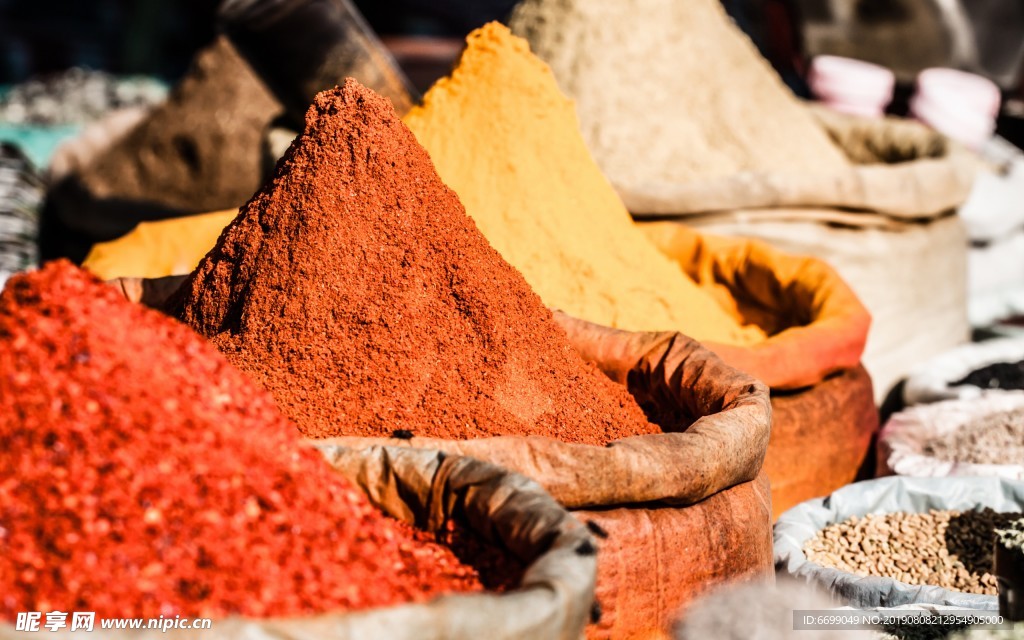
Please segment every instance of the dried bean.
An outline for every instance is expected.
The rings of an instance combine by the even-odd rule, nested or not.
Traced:
[[[1002,529],[1010,525],[1020,514],[1000,513],[988,508],[979,511],[932,510],[926,513],[912,513],[898,512],[854,517],[827,527],[806,543],[804,550],[809,560],[818,564],[865,576],[889,577],[913,585],[933,585],[963,592],[992,595],[999,593],[992,571],[992,542],[997,528]]]

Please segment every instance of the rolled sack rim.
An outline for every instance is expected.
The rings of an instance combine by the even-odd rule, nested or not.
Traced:
[[[645,343],[646,352],[636,357],[645,364],[629,370],[628,375],[661,376],[669,366],[672,372],[669,383],[682,395],[679,401],[693,404],[688,413],[699,416],[686,431],[634,436],[615,441],[605,446],[562,442],[545,436],[498,436],[465,440],[451,440],[414,436],[409,439],[369,437],[341,437],[307,441],[316,447],[335,444],[358,449],[380,445],[436,449],[483,459],[536,480],[560,503],[570,509],[658,503],[677,506],[688,506],[736,485],[756,479],[766,456],[771,427],[771,405],[767,385],[732,367],[694,340],[675,332],[647,333],[614,330],[570,318],[585,333],[594,328],[606,335],[616,334]],[[579,346],[579,336],[569,330],[570,340],[585,359],[593,362],[594,354]],[[635,346],[627,344],[623,348],[628,351]]]
[[[878,148],[892,148],[897,137],[929,138],[941,155],[919,157],[894,163],[853,163],[849,170],[806,174],[792,172],[740,171],[728,176],[688,183],[676,181],[646,181],[633,184],[613,183],[614,187],[631,213],[640,218],[654,216],[685,218],[697,214],[729,210],[789,207],[824,207],[877,213],[898,220],[918,220],[938,217],[960,206],[968,199],[980,163],[967,148],[917,123],[908,120],[866,118],[837,113],[812,105],[809,110],[840,147],[844,146],[841,137],[853,131],[875,142]]]

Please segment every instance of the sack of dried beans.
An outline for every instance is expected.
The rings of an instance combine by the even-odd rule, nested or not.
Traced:
[[[934,604],[978,609],[996,609],[998,588],[992,563],[996,531],[1021,518],[1024,505],[1024,482],[995,478],[919,478],[891,477],[852,484],[823,498],[808,501],[784,513],[775,526],[775,560],[777,572],[820,585],[849,605],[862,608],[893,607],[909,604]]]

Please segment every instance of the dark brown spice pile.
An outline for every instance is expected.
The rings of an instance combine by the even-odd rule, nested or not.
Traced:
[[[197,55],[187,75],[174,89],[168,100],[86,169],[80,179],[87,190],[95,197],[155,203],[185,213],[199,213],[240,206],[258,189],[262,181],[262,142],[266,127],[281,109],[276,100],[225,38],[221,37]]]
[[[396,429],[407,429],[415,435],[462,439],[496,435],[543,435],[571,442],[596,444],[660,430],[648,422],[627,391],[584,363],[523,277],[490,246],[463,209],[456,195],[441,182],[428,156],[386,100],[350,79],[343,87],[321,93],[306,116],[306,128],[277,167],[276,177],[249,202],[179,293],[171,311],[210,340],[235,364],[261,382],[308,437],[343,435],[391,436]]]

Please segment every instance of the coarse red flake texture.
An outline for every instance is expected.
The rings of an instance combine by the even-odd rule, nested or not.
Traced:
[[[343,87],[321,93],[306,115],[306,128],[279,164],[275,178],[246,205],[172,301],[169,311],[212,341],[229,360],[258,380],[306,435],[316,437],[343,435],[389,436],[398,428],[416,435],[460,439],[500,435],[543,435],[569,442],[603,444],[620,438],[661,431],[648,422],[628,392],[582,360],[525,279],[492,248],[465,212],[455,193],[442,183],[429,158],[386,100],[349,78]]]
[[[22,611],[95,611],[98,616],[291,616],[325,611],[352,610],[426,599],[441,592],[480,590],[476,572],[458,562],[449,550],[426,540],[430,537],[382,514],[314,451],[299,446],[297,430],[280,415],[269,396],[191,330],[158,313],[127,302],[116,291],[63,260],[10,280],[0,297],[0,559],[0,619],[12,620]]]

